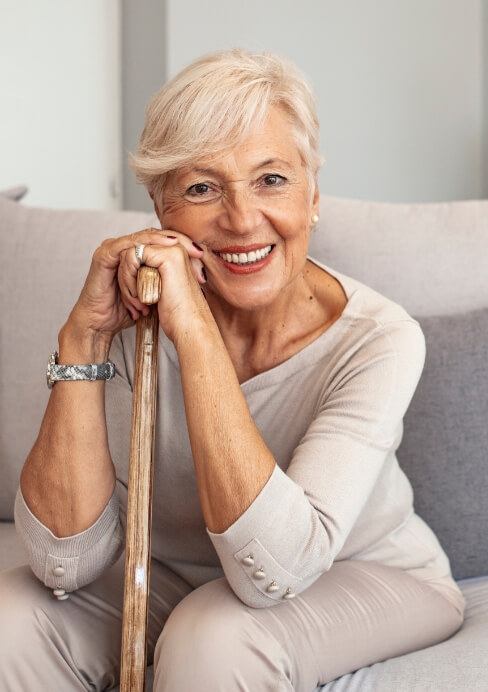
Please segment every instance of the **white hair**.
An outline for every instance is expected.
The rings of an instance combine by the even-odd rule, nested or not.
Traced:
[[[271,106],[280,106],[288,115],[298,148],[313,187],[322,159],[318,151],[319,144],[318,123],[313,92],[303,74],[290,62],[269,52],[254,54],[238,48],[204,56],[190,64],[154,95],[147,109],[146,120],[137,152],[130,157],[130,163],[139,181],[144,184],[151,195],[160,196],[167,174],[190,164],[197,159],[215,155],[245,139],[252,130],[262,125]]]

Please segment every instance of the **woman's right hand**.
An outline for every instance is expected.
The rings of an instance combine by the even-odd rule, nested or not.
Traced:
[[[60,334],[60,347],[69,342],[70,355],[75,350],[81,351],[89,357],[88,351],[92,352],[95,344],[97,353],[92,356],[98,360],[106,357],[112,340],[116,333],[132,325],[137,318],[145,309],[135,297],[123,296],[118,278],[121,265],[130,269],[136,277],[139,263],[135,257],[135,246],[139,244],[158,246],[168,248],[183,242],[189,255],[194,255],[193,261],[202,254],[193,248],[190,240],[183,236],[175,237],[170,232],[151,228],[117,238],[111,238],[104,241],[95,251],[87,277],[80,295],[69,317]],[[130,282],[126,283],[125,290],[130,291]],[[133,305],[139,305],[140,311]]]

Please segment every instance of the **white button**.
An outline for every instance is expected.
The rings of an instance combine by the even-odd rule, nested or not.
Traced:
[[[57,596],[57,599],[61,601],[67,600],[69,598],[69,594],[67,593],[65,593],[65,594],[61,596]]]
[[[271,593],[274,592],[278,591],[280,587],[278,585],[274,579],[273,581],[271,581],[267,588],[267,591]]]
[[[53,592],[54,596],[59,597],[61,597],[65,595],[65,590],[58,588],[56,589],[54,589]]]
[[[57,567],[53,569],[53,574],[56,576],[61,577],[59,576],[64,576],[65,572],[64,568],[61,566],[57,566]]]
[[[254,559],[252,554],[249,554],[249,555],[245,557],[242,559],[242,563],[248,566],[250,566],[254,565]]]
[[[283,597],[284,599],[289,600],[295,598],[296,594],[292,592],[290,588],[287,588],[287,589]]]
[[[266,574],[262,566],[254,573],[254,577],[257,579],[264,579],[266,576]]]

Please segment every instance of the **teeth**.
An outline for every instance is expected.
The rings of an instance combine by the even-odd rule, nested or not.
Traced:
[[[241,265],[253,263],[258,261],[266,257],[266,256],[271,252],[273,245],[268,245],[267,247],[246,253],[238,253],[240,254],[232,253],[218,253],[221,258],[230,263]]]

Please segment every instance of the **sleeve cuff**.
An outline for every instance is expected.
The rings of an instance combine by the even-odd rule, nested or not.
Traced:
[[[221,534],[208,533],[218,554],[228,581],[236,594],[243,602],[252,607],[266,607],[291,599],[315,580],[320,574],[297,574],[293,569],[297,562],[297,542],[301,541],[299,528],[295,535],[287,536],[288,516],[296,516],[295,527],[309,526],[312,508],[304,496],[303,490],[290,479],[279,467],[275,467],[272,475],[256,499],[234,524]]]
[[[38,578],[49,588],[72,591],[91,582],[102,572],[114,563],[120,554],[123,546],[122,531],[119,522],[119,501],[115,491],[101,515],[93,525],[81,533],[65,538],[56,537],[50,530],[35,517],[28,507],[19,488],[15,503],[15,519],[16,527],[28,556],[31,567]]]

